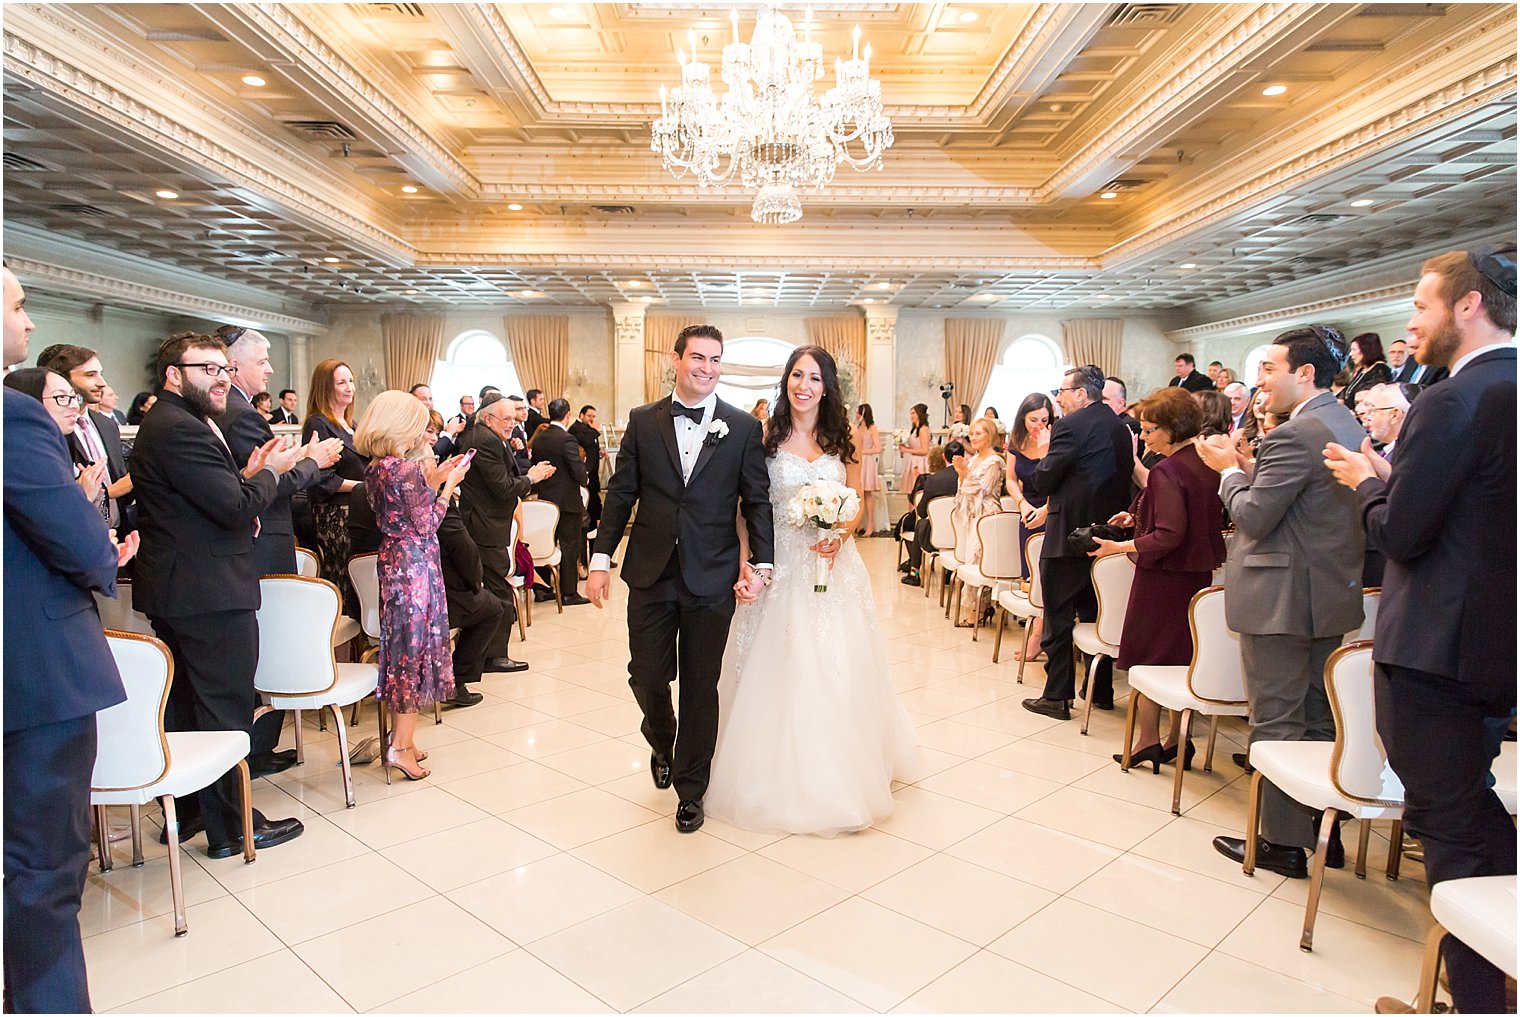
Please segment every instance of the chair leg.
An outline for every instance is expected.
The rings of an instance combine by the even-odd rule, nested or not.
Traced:
[[[357,726],[359,717],[360,707],[360,702],[356,701],[351,708],[349,723],[350,726]]]
[[[1171,810],[1173,815],[1180,815],[1180,805],[1182,788],[1185,771],[1186,749],[1190,735],[1194,711],[1190,709],[1184,709],[1181,713],[1177,746],[1178,752],[1175,764],[1173,795]]]
[[[1300,949],[1305,952],[1312,952],[1314,927],[1323,884],[1329,842],[1335,830],[1336,810],[1332,807],[1324,811],[1321,818],[1320,831],[1316,846],[1314,858],[1311,864],[1311,878],[1303,928],[1299,945]]]
[[[1245,857],[1243,861],[1243,874],[1253,877],[1257,859],[1262,797],[1262,788],[1263,776],[1259,769],[1252,776],[1245,833]],[[1185,754],[1185,742],[1181,749]]]
[[[1006,621],[1006,609],[999,603],[995,609],[995,621],[994,642],[992,658],[994,664],[999,663],[1000,650],[1003,632]]]
[[[1121,762],[1121,772],[1128,772],[1131,764],[1131,752],[1137,718],[1139,694],[1132,690],[1128,702],[1126,714],[1126,720]]]
[[[319,732],[326,732],[327,728],[326,729],[325,713],[319,711]],[[299,737],[300,726],[298,722],[296,729]]]
[[[93,806],[93,812],[95,821],[99,867],[102,873],[112,871],[113,863],[110,845],[107,813],[105,806]]]
[[[1203,769],[1204,772],[1212,772],[1212,760],[1214,756],[1219,718],[1218,713],[1209,716],[1209,733]]]
[[[242,798],[243,840],[245,865],[256,861],[256,849],[254,843],[253,805],[251,799],[251,783],[249,767],[246,760],[239,760],[238,767]]]
[[[343,776],[347,808],[351,809],[356,806],[349,754],[349,747],[346,732],[346,727],[342,721],[341,706],[332,703],[331,708],[335,716],[337,725],[337,735],[340,751],[340,763]]]
[[[554,591],[557,607],[557,613],[563,614],[563,604],[561,587],[560,582],[560,566],[551,566],[550,570],[552,579],[554,584]]]
[[[1421,974],[1413,1006],[1414,1013],[1427,1014],[1434,1012],[1435,994],[1438,985],[1442,958],[1442,945],[1449,932],[1437,921],[1427,936]]]
[[[140,807],[132,804],[129,808],[130,815],[132,848],[133,854],[132,863],[133,867],[140,867],[144,864],[143,847],[141,831],[141,816]]]
[[[1365,880],[1367,871],[1368,851],[1371,828],[1371,820],[1359,819],[1359,839],[1356,865],[1354,871],[1356,878]]]
[[[1027,661],[1026,659],[1027,655],[1023,652],[1023,648],[1027,645],[1028,630],[1027,625],[1024,634],[1020,636],[1020,644],[1021,648],[1019,666],[1016,678],[1017,683],[1022,684],[1023,682],[1024,671]]]
[[[533,595],[533,582],[525,580],[523,588],[523,596],[527,619],[527,624],[530,628],[533,622],[532,616],[533,608],[533,604],[536,598]]]
[[[297,764],[304,765],[304,732],[303,725],[298,723],[295,727],[294,732],[295,747]],[[340,715],[337,722],[341,724],[342,719]],[[319,712],[319,716],[323,716],[325,721],[325,716]],[[322,729],[325,730],[325,722]]]
[[[980,625],[981,612],[980,597],[982,587],[972,587],[973,611],[972,642],[978,642],[978,632]]]
[[[1393,821],[1390,833],[1390,852],[1386,871],[1387,879],[1392,880],[1397,880],[1400,874],[1402,858],[1403,834],[1403,824],[1401,819]]]
[[[384,754],[388,747],[388,741],[386,728],[384,703],[377,690],[376,697],[377,722],[379,737],[382,767],[382,771],[387,785],[391,784],[390,766],[385,765]]]
[[[517,616],[517,624],[519,633],[520,641],[526,641],[526,633],[525,610],[520,609],[515,612]],[[515,591],[512,596],[516,597]]]
[[[184,901],[179,840],[179,828],[173,795],[165,795],[160,798],[164,816],[166,837],[168,845],[168,858],[175,923],[175,937],[185,936],[188,930]]]
[[[1092,661],[1083,668],[1087,681],[1087,692],[1084,702],[1083,718],[1080,730],[1081,735],[1087,735],[1095,696],[1094,666],[1103,655],[1099,654],[1093,657]]]

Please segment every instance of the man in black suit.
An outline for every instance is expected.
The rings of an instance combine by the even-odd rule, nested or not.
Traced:
[[[587,483],[587,468],[579,442],[566,425],[570,407],[567,400],[561,398],[550,401],[547,406],[549,425],[533,443],[532,451],[534,462],[546,462],[556,468],[552,476],[534,485],[539,498],[559,506],[560,513],[555,535],[561,558],[559,569],[559,601],[565,605],[582,605],[590,602],[578,592],[578,564],[584,541],[583,514],[585,510],[582,493]]]
[[[511,454],[516,461],[520,473],[526,474],[532,464],[529,442],[530,435],[526,428],[529,409],[522,397],[514,395],[506,397],[513,412],[511,429],[505,440]],[[496,393],[493,398],[501,398],[500,394]]]
[[[1105,380],[1103,390],[1103,400],[1134,435],[1138,436],[1140,432],[1140,423],[1128,413],[1127,386],[1122,379],[1114,376],[1108,376]]]
[[[507,646],[517,617],[512,588],[506,579],[513,567],[514,546],[511,537],[512,522],[519,500],[530,492],[534,483],[550,476],[554,468],[547,464],[535,464],[523,475],[505,443],[517,414],[510,401],[499,398],[484,403],[476,415],[475,425],[461,435],[461,452],[475,451],[475,457],[459,491],[464,524],[477,546],[482,563],[484,587],[501,603],[502,611],[489,644],[488,656],[483,665],[485,671],[512,672],[527,670],[528,664],[510,659]]]
[[[940,467],[915,479],[914,488],[919,497],[913,509],[914,538],[908,549],[906,565],[908,573],[901,580],[901,584],[915,587],[922,586],[921,566],[924,549],[935,549],[930,541],[931,529],[928,512],[930,501],[938,497],[953,497],[957,492],[959,475],[953,464],[955,458],[966,456],[965,446],[958,440],[952,440],[941,449],[930,449],[929,462],[932,469],[938,456]]]
[[[595,406],[587,405],[582,407],[576,420],[569,425],[569,432],[578,442],[583,452],[587,475],[588,503],[587,507],[588,531],[595,531],[599,525],[602,507],[601,500],[600,467],[605,455],[601,448],[601,437],[598,425],[598,415]],[[585,556],[583,552],[581,558],[584,565]]]
[[[127,470],[119,425],[112,417],[100,411],[100,404],[106,385],[100,360],[94,350],[70,344],[55,344],[44,349],[37,359],[37,366],[52,370],[66,378],[82,398],[86,412],[81,415],[71,439],[80,458],[93,464],[106,460],[109,483],[103,490],[97,506],[107,518],[108,526],[122,536],[134,528],[132,505],[133,483]]]
[[[1176,376],[1169,381],[1169,386],[1180,386],[1191,392],[1213,390],[1215,386],[1208,376],[1197,372],[1193,355],[1189,353],[1184,353],[1177,356],[1174,361]]]
[[[270,442],[258,449],[240,471],[218,421],[224,415],[230,384],[224,343],[211,336],[180,332],[161,344],[156,371],[163,390],[135,442],[133,462],[142,540],[134,588],[134,603],[173,653],[176,674],[165,722],[174,730],[250,731],[255,703],[254,680],[260,646],[256,612],[260,604],[259,570],[253,543],[260,516],[279,495],[279,478],[304,458],[319,455],[319,446]],[[232,771],[193,798],[179,799],[182,842],[204,827],[211,858],[229,857],[242,851],[240,780]],[[304,828],[297,819],[268,821],[255,810],[255,848],[271,847],[298,836]]]
[[[747,412],[720,401],[714,391],[721,371],[722,333],[712,325],[692,325],[678,333],[671,361],[676,376],[674,395],[632,410],[606,496],[603,517],[589,568],[588,595],[599,609],[608,597],[610,557],[622,539],[636,504],[638,515],[620,571],[629,588],[630,685],[645,717],[641,730],[652,750],[651,771],[657,789],[675,786],[679,800],[675,818],[678,832],[695,832],[704,822],[703,802],[718,732],[718,680],[739,584],[748,603],[769,582],[773,552],[772,513],[761,423]],[[741,509],[748,532],[750,561],[743,561],[735,521],[736,507]],[[680,724],[671,703],[670,686],[679,674]]]
[[[57,427],[41,404],[17,389],[3,389],[4,701],[4,997],[8,1013],[90,1013],[91,1009],[78,916],[90,856],[90,787],[97,746],[96,712],[124,701],[126,697],[96,609],[93,592],[115,596],[117,570],[136,545],[131,537],[120,550],[112,544],[105,522],[74,481],[71,457]],[[25,291],[7,267],[3,271],[4,366],[25,362],[32,324],[24,309]]]
[[[1386,565],[1373,649],[1378,732],[1405,790],[1404,823],[1422,843],[1427,882],[1516,873],[1516,832],[1510,816],[1486,782],[1498,747],[1492,719],[1510,717],[1515,707],[1516,615],[1516,287],[1515,244],[1511,242],[1477,250],[1451,252],[1426,261],[1414,294],[1415,313],[1410,325],[1421,364],[1449,367],[1449,379],[1422,394],[1410,407],[1391,465],[1371,452],[1369,438],[1359,453],[1332,443],[1325,450],[1326,463],[1340,482],[1356,491],[1368,539],[1384,553]],[[1504,972],[1452,936],[1444,947],[1453,1001],[1461,1013],[1506,1012]]]
[[[299,406],[296,392],[292,389],[287,388],[280,391],[278,403],[274,408],[269,418],[271,424],[300,424],[298,413]]]
[[[434,455],[440,462],[454,454],[458,438],[466,426],[465,418],[461,415],[445,420],[442,431],[438,433],[433,444]],[[416,383],[408,391],[432,411],[436,410],[430,386],[424,383]]]
[[[533,388],[526,392],[526,409],[527,415],[524,424],[527,439],[531,441],[538,432],[540,427],[549,422],[545,412],[547,396],[541,389]]]
[[[255,329],[224,325],[215,334],[226,344],[231,382],[225,412],[219,423],[234,463],[247,462],[255,451],[275,439],[268,419],[251,405],[254,398],[265,392],[273,371],[269,357],[269,340]],[[297,571],[291,496],[312,486],[320,479],[320,471],[336,462],[344,446],[338,438],[318,443],[316,455],[301,460],[279,479],[276,497],[259,515],[259,525],[252,544],[258,575],[293,574]],[[283,710],[266,714],[253,727],[249,760],[251,775],[256,778],[280,772],[297,764],[295,751],[276,752],[284,717]]]
[[[1047,539],[1043,542],[1040,566],[1045,608],[1042,648],[1047,657],[1047,681],[1041,698],[1023,700],[1026,710],[1066,721],[1070,716],[1068,703],[1075,694],[1075,649],[1071,638],[1076,621],[1096,618],[1096,597],[1091,584],[1091,558],[1071,546],[1066,537],[1076,528],[1106,521],[1129,506],[1134,440],[1129,430],[1102,399],[1105,378],[1097,367],[1090,365],[1067,372],[1057,396],[1064,414],[1052,426],[1049,450],[1026,486],[1030,493],[1047,496]],[[1105,657],[1090,676],[1092,701],[1098,708],[1113,709],[1112,661]]]

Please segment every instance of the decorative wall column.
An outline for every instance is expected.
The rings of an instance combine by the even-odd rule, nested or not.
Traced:
[[[626,425],[630,411],[644,402],[645,313],[648,305],[632,302],[616,302],[611,305],[614,321],[613,379],[614,407],[614,422],[619,428]]]
[[[896,340],[895,325],[899,309],[893,306],[865,305],[866,329],[866,400],[872,405],[876,421],[881,430],[887,431],[897,427],[896,386],[895,372],[896,362]]]
[[[309,362],[310,336],[302,334],[291,334],[288,339],[289,353],[288,375],[289,379],[288,387],[296,390],[299,402],[303,407],[309,394],[305,387],[310,383],[311,371]],[[297,411],[299,415],[304,411]]]

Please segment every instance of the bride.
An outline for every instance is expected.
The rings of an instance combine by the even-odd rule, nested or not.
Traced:
[[[802,486],[816,481],[842,482],[860,491],[860,474],[833,358],[818,346],[803,346],[790,355],[783,376],[783,393],[769,421],[764,444],[769,463],[770,497],[777,522],[773,582],[756,603],[738,606],[719,684],[720,728],[706,800],[706,813],[742,828],[763,832],[831,835],[865,828],[892,812],[891,780],[915,778],[916,734],[896,697],[863,561],[850,536],[858,520],[840,520],[841,535],[820,541],[815,525],[787,526],[786,505]],[[814,592],[817,555],[833,559],[826,592]]]

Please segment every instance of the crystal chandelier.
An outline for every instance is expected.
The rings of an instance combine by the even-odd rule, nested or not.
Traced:
[[[850,59],[835,59],[835,84],[819,97],[813,87],[824,71],[822,46],[812,41],[811,8],[807,12],[802,41],[775,1],[759,12],[750,43],[740,42],[738,10],[732,12],[733,41],[722,49],[722,79],[727,88],[721,99],[713,93],[710,66],[698,59],[695,33],[690,34],[691,54],[678,50],[682,83],[671,92],[661,86],[661,116],[652,126],[652,150],[661,154],[665,167],[678,177],[692,171],[702,186],[721,185],[735,178],[744,188],[758,188],[751,217],[757,223],[782,224],[797,221],[803,215],[797,188],[819,189],[830,181],[841,161],[858,170],[880,169],[882,153],[894,140],[891,124],[882,107],[879,82],[869,77],[870,46],[860,53],[860,28],[854,30],[854,50]]]

